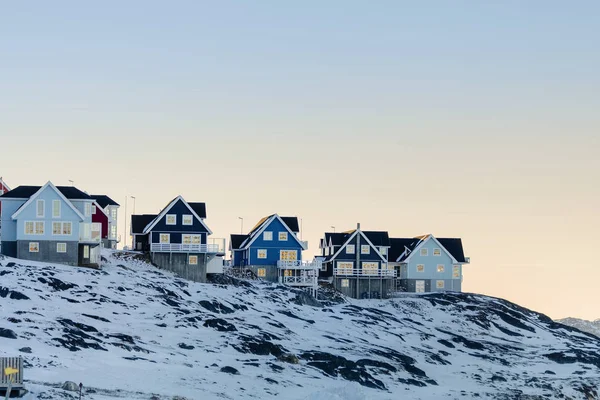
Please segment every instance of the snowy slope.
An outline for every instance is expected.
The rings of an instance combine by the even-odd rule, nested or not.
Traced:
[[[499,299],[465,294],[412,295],[392,300],[329,302],[323,308],[304,304],[308,298],[276,285],[242,281],[235,285],[200,284],[183,281],[130,256],[106,253],[108,259],[101,271],[4,259],[0,259],[0,349],[5,356],[23,355],[26,361],[27,399],[74,398],[57,388],[63,381],[83,382],[85,399],[164,399],[177,395],[190,399],[389,399],[398,398],[423,399],[487,397],[492,398],[517,398],[522,394],[577,398],[597,398],[595,392],[600,382],[600,339],[556,323],[546,317]]]
[[[590,321],[576,318],[566,318],[564,319],[557,320],[559,323],[573,327],[585,332],[592,334],[600,338],[600,318],[594,321]]]

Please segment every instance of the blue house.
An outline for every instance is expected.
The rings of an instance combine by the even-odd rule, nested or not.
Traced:
[[[335,288],[339,290],[346,295],[355,298],[386,298],[395,288],[395,270],[388,265],[388,254],[390,247],[390,241],[388,233],[384,231],[362,231],[358,223],[357,229],[340,233],[326,233],[320,241],[321,257],[323,263],[320,275],[331,280]]]
[[[212,232],[205,223],[206,213],[205,203],[188,203],[179,195],[169,203],[158,215],[152,214],[132,215],[131,224],[131,232],[133,239],[132,249],[149,253],[153,262],[160,267],[174,272],[187,279],[204,282],[208,273],[222,273],[224,249],[224,244],[210,243],[208,237]]]
[[[231,235],[230,244],[232,263],[234,267],[246,267],[250,269],[259,277],[274,281],[278,280],[278,263],[282,261],[293,263],[302,261],[302,251],[307,249],[307,243],[302,241],[298,238],[299,226],[297,217],[280,217],[277,213],[261,219],[247,235]]]
[[[43,186],[20,186],[0,196],[2,207],[2,254],[28,260],[61,263],[71,265],[93,266],[98,264],[101,239],[101,225],[92,222],[92,205],[94,201],[89,195],[72,186],[55,186],[50,181]]]
[[[449,291],[460,292],[462,287],[462,266],[470,262],[469,257],[465,257],[461,238],[436,238],[430,234],[411,238],[390,238],[391,246],[389,257],[390,265],[397,271],[399,282],[399,286],[402,291],[419,293]]]

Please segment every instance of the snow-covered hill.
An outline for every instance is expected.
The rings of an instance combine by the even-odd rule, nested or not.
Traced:
[[[191,399],[427,399],[480,397],[506,399],[540,394],[551,398],[595,398],[600,381],[600,339],[554,322],[546,317],[497,298],[466,294],[409,295],[395,300],[329,301],[323,306],[308,305],[309,297],[276,285],[244,281],[233,284],[199,284],[180,280],[133,257],[109,253],[101,271],[4,259],[0,259],[0,349],[5,356],[23,355],[26,361],[27,399],[76,398],[56,387],[65,381],[83,382],[85,399],[170,399],[176,395]]]
[[[600,338],[600,318],[594,321],[590,321],[576,318],[566,318],[564,319],[557,320],[559,323],[573,327],[585,332],[592,334]]]

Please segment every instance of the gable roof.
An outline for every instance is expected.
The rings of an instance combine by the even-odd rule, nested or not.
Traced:
[[[339,246],[343,245],[346,241],[348,236],[349,236],[349,233],[332,233],[328,232],[330,233],[325,233],[325,242],[324,244],[326,247],[330,245],[335,246]]]
[[[178,201],[182,201],[185,206],[189,209],[192,214],[201,224],[207,231],[209,235],[213,233],[204,222],[203,220],[192,208],[189,203],[186,202],[181,195],[180,195],[170,202],[168,206],[164,208],[160,214],[150,223],[144,229],[143,233],[148,233],[167,213]]]
[[[384,231],[361,231],[369,240],[373,245],[381,247],[390,247],[390,240],[388,232]]]
[[[131,234],[143,234],[144,228],[154,220],[158,216],[155,214],[145,214],[141,215],[131,215]]]
[[[451,257],[453,262],[460,263],[466,262],[462,250],[462,240],[454,238],[449,238],[445,239],[446,244],[453,249],[456,255],[460,257],[460,260],[450,251],[436,238],[431,234],[426,234],[428,235],[419,236],[414,239],[419,239],[419,241],[412,251],[404,257],[401,261],[405,262],[409,260],[414,253],[425,243],[429,240],[432,240],[443,250]]]
[[[96,212],[98,212],[98,210],[104,214],[107,218],[111,219],[107,212],[101,206],[97,201],[94,201],[92,204],[96,206]]]
[[[239,250],[244,241],[250,236],[246,234],[231,234],[230,237],[230,245],[232,250]]]
[[[240,249],[244,249],[249,247],[262,233],[274,220],[279,220],[284,227],[291,235],[300,245],[306,251],[305,244],[299,240],[296,234],[284,220],[280,216],[276,214],[272,214],[272,215],[262,218],[256,226],[251,230],[246,239],[240,246]],[[293,218],[296,219],[296,225],[297,223],[297,217],[284,217],[289,219]]]
[[[0,197],[6,198],[27,199],[39,192],[40,189],[49,185],[47,184],[43,186],[20,186],[8,192]],[[57,186],[51,185],[56,189],[62,194],[65,198],[73,200],[92,200],[92,197],[91,197],[82,191],[72,186]]]
[[[436,238],[439,242],[460,264],[466,262],[461,238]]]
[[[13,220],[28,206],[48,187],[55,191],[58,195],[75,213],[80,219],[80,221],[84,221],[85,219],[78,209],[74,207],[74,206],[71,202],[61,190],[48,181],[45,185],[39,188],[34,194],[30,196],[28,200],[17,209],[17,210],[11,217]],[[79,196],[76,192],[80,192],[85,196],[89,197],[84,193],[75,188],[74,187],[75,191],[67,191],[70,195]],[[17,190],[18,188],[14,189]]]
[[[3,186],[8,191],[10,191],[11,190],[9,186],[4,182],[2,177],[0,177],[0,189]]]
[[[94,199],[98,204],[100,207],[104,208],[108,206],[121,206],[107,195],[90,195],[90,197]]]
[[[332,255],[325,261],[330,261],[336,258],[341,251],[343,250],[345,245],[349,242],[359,233],[365,240],[374,250],[377,255],[384,261],[387,261],[386,257],[382,255],[379,250],[379,246],[375,245],[362,230],[355,230],[342,233],[346,238],[340,248]],[[369,231],[372,233],[376,233],[375,238],[380,238],[387,237],[387,242],[389,247],[389,237],[386,231],[384,235],[379,235],[383,232]]]
[[[300,231],[299,227],[298,218],[296,217],[280,217],[283,222],[287,225],[290,230],[295,233],[299,233]]]
[[[419,244],[421,240],[420,238],[390,238],[390,243],[391,247],[388,253],[389,261],[392,262],[399,262],[404,260],[415,248]]]
[[[190,202],[189,205],[199,217],[203,219],[206,218],[206,207],[205,203],[201,202]]]

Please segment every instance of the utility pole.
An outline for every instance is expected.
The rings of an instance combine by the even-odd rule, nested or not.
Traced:
[[[125,200],[124,227],[124,234],[123,238],[124,242],[123,246],[124,250],[128,242],[127,231],[127,196],[126,196]]]
[[[135,210],[136,198],[135,196],[130,196],[133,200],[133,210],[132,214],[135,214]]]
[[[237,218],[241,220],[241,229],[240,234],[243,234],[243,218],[241,217],[239,217]]]
[[[333,228],[333,233],[335,233],[335,226],[331,226],[332,230]]]

